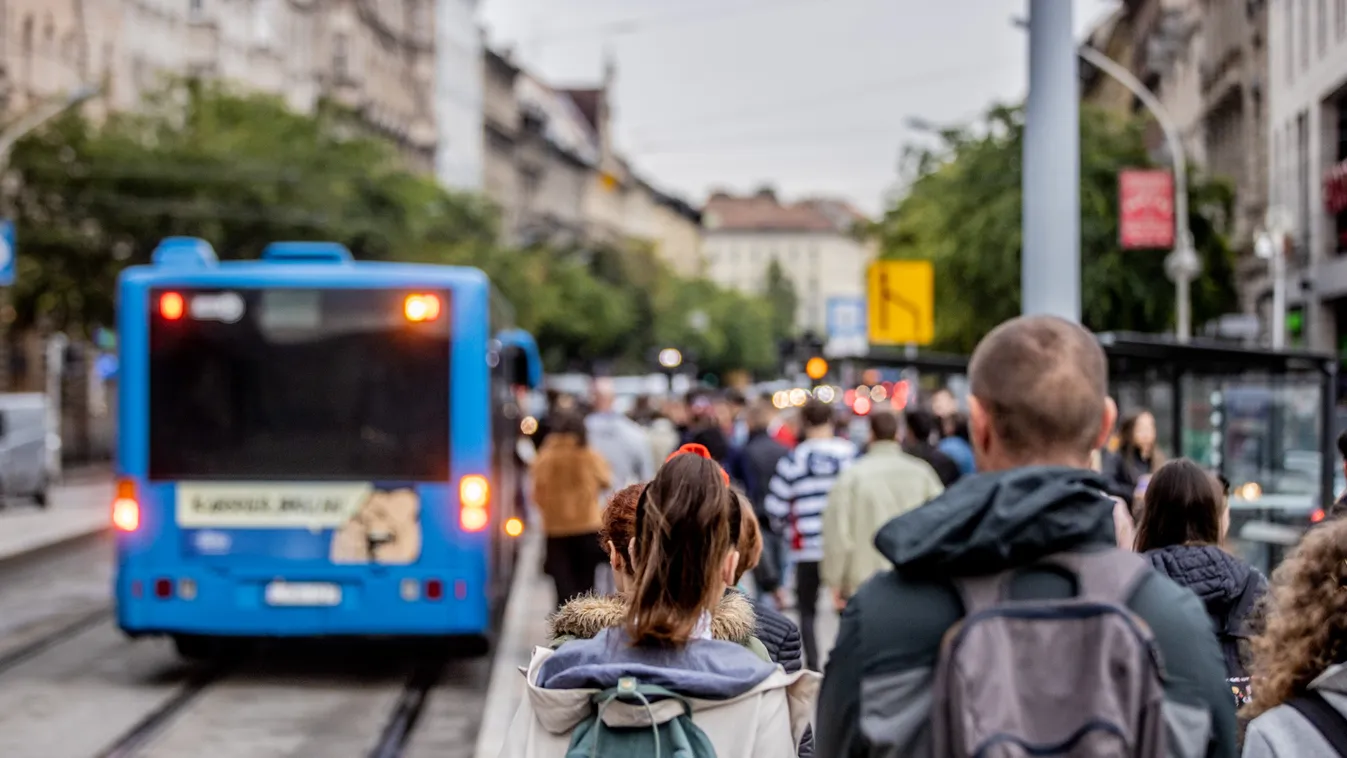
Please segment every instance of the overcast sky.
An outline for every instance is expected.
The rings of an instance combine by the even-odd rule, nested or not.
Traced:
[[[605,49],[617,62],[616,111],[618,147],[650,182],[699,204],[716,187],[742,192],[770,182],[788,196],[823,194],[847,197],[868,213],[877,212],[897,176],[897,160],[903,143],[924,138],[904,125],[910,116],[937,123],[970,121],[994,101],[1018,101],[1025,93],[1026,37],[1009,20],[1027,12],[1027,0],[482,0],[481,17],[493,46],[512,49],[515,59],[554,85],[592,86],[600,80]],[[1081,33],[1119,4],[1116,0],[1073,0],[1076,30]]]

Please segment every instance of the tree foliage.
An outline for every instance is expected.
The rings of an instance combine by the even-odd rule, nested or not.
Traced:
[[[113,322],[116,277],[124,266],[147,263],[156,244],[167,235],[191,235],[209,240],[223,258],[251,258],[275,240],[331,240],[346,244],[357,258],[471,265],[482,268],[515,310],[518,324],[536,334],[550,369],[588,367],[603,361],[620,370],[649,370],[658,347],[672,345],[696,354],[707,371],[771,368],[772,321],[765,301],[675,277],[646,244],[597,249],[507,248],[498,244],[496,212],[483,198],[445,191],[430,178],[407,170],[392,146],[352,131],[345,113],[325,104],[313,115],[291,112],[278,98],[234,93],[220,85],[174,82],[137,113],[115,114],[98,124],[71,112],[17,144],[10,163],[20,179],[11,200],[19,232],[17,280],[13,291],[15,327],[84,332]],[[688,312],[701,309],[711,321],[703,334],[688,327]]]
[[[878,228],[884,257],[932,260],[936,274],[936,345],[966,353],[996,324],[1020,313],[1021,189],[1023,114],[1020,108],[996,107],[975,127],[943,130],[938,150],[909,150],[905,156],[910,189],[889,211]],[[1164,251],[1123,251],[1118,242],[1118,174],[1122,169],[1151,166],[1143,137],[1143,122],[1087,107],[1081,113],[1081,211],[1082,315],[1085,325],[1097,331],[1163,332],[1173,324],[1174,292],[1164,274]],[[1235,308],[1233,256],[1223,237],[1225,219],[1231,218],[1232,191],[1223,183],[1190,179],[1190,224],[1204,272],[1191,288],[1195,324]]]

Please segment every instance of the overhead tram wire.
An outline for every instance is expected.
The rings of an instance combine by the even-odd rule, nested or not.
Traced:
[[[631,17],[584,26],[579,26],[525,38],[521,40],[530,46],[537,47],[568,39],[610,36],[623,36],[663,30],[673,27],[685,26],[716,22],[729,17],[760,11],[779,10],[807,5],[826,6],[835,6],[840,0],[762,0],[762,1],[736,5],[719,4],[715,10],[703,9]]]
[[[939,84],[965,77],[985,73],[989,65],[985,63],[977,66],[960,66],[922,74],[912,74],[870,83],[863,86],[821,93],[816,96],[778,99],[725,112],[708,114],[689,121],[657,124],[660,128],[673,130],[681,136],[687,133],[685,127],[693,127],[720,120],[759,115],[780,117],[780,111],[845,102],[880,94],[893,94],[892,90],[913,85]],[[625,130],[632,133],[646,131],[639,125]]]

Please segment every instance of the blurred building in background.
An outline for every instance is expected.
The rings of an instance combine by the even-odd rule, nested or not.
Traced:
[[[392,140],[418,169],[433,169],[437,143],[434,83],[436,0],[328,0],[322,3],[269,0],[205,1],[85,0],[81,2],[9,1],[0,16],[0,107],[11,113],[24,111],[37,99],[59,96],[87,84],[102,84],[104,93],[90,106],[114,110],[132,110],[169,77],[196,76],[228,82],[244,90],[279,95],[295,110],[310,111],[324,96],[349,108],[362,128]]]
[[[1267,147],[1268,121],[1265,100],[1268,88],[1268,9],[1266,0],[1126,0],[1089,34],[1085,42],[1123,65],[1155,94],[1179,128],[1190,170],[1228,181],[1235,189],[1234,209],[1229,222],[1230,243],[1239,255],[1238,279],[1243,307],[1246,313],[1258,313],[1271,295],[1265,264],[1253,256],[1253,240],[1267,209],[1268,155]],[[1108,75],[1084,63],[1081,67],[1083,100],[1102,107],[1143,116],[1147,115],[1143,103]],[[1156,160],[1168,164],[1172,159],[1158,124],[1151,123],[1146,137]]]
[[[1304,323],[1304,340],[1313,348],[1347,356],[1347,2],[1300,3],[1280,0],[1268,8],[1269,109],[1270,132],[1264,142],[1272,157],[1268,189],[1271,205],[1281,210],[1290,222],[1290,243],[1287,292],[1290,324]]]
[[[613,144],[613,110],[609,99],[617,70],[609,60],[599,86],[558,87],[517,66],[506,51],[484,51],[483,75],[484,192],[500,209],[506,240],[514,244],[549,243],[563,245],[647,246],[675,271],[689,277],[702,273],[700,215],[691,205],[665,193],[635,173]]]
[[[483,36],[476,20],[478,0],[436,0],[435,37],[435,70],[434,101],[438,143],[434,172],[443,186],[463,191],[480,192],[483,187],[484,157],[483,104],[485,79],[484,75]]]
[[[859,232],[868,221],[864,215],[843,201],[812,199],[783,204],[772,189],[765,188],[749,196],[733,196],[724,192],[714,193],[703,210],[704,242],[709,278],[719,284],[748,292],[763,293],[769,268],[775,261],[793,284],[798,300],[796,329],[823,334],[826,330],[826,303],[832,297],[864,297],[866,269],[877,253],[875,245]]]

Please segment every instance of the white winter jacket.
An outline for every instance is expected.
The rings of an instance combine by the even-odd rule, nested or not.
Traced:
[[[693,722],[709,736],[718,755],[736,758],[789,758],[797,755],[796,748],[812,716],[821,675],[808,671],[787,674],[778,666],[772,674],[741,695],[723,700],[687,699],[693,710]],[[528,668],[520,670],[527,678],[527,690],[510,727],[500,758],[564,758],[573,729],[592,714],[590,698],[599,689],[544,689],[537,686],[539,672],[544,662],[555,652],[541,646],[535,650]],[[649,726],[651,717],[645,708],[615,702],[605,709],[605,723],[614,727]],[[675,700],[655,703],[652,713],[657,724],[682,714],[682,705]]]

